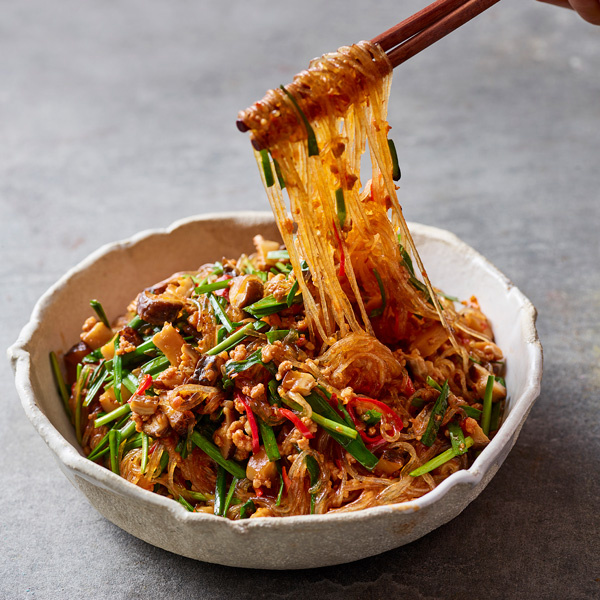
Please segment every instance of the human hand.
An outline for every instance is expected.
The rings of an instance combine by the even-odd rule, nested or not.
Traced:
[[[597,25],[600,25],[600,0],[539,0],[547,3],[575,10],[582,18],[590,23]]]

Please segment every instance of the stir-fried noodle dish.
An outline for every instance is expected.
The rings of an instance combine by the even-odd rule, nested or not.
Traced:
[[[364,42],[317,59],[288,86],[272,90],[260,101],[239,115],[238,128],[250,133],[260,171],[284,244],[256,235],[251,255],[219,257],[193,272],[179,272],[139,293],[112,323],[97,300],[90,302],[96,313],[84,322],[80,341],[64,355],[64,370],[51,354],[58,385],[78,439],[87,457],[140,487],[180,502],[186,509],[235,519],[343,512],[412,500],[426,494],[458,469],[467,469],[500,425],[506,394],[502,352],[494,342],[491,328],[475,297],[460,301],[431,286],[395,195],[399,169],[386,118],[392,68],[380,47]],[[370,157],[371,179],[362,185],[360,167]]]

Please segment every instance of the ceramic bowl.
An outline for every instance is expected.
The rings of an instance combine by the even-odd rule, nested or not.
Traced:
[[[172,552],[203,561],[248,568],[289,569],[309,568],[350,562],[409,543],[454,518],[483,490],[509,453],[539,392],[542,370],[542,352],[535,328],[536,310],[515,286],[482,256],[447,231],[416,224],[410,226],[433,285],[464,299],[476,294],[485,313],[490,317],[497,341],[507,357],[508,412],[500,430],[469,470],[458,471],[425,496],[407,503],[372,508],[353,513],[252,519],[235,522],[207,514],[187,512],[179,503],[144,490],[86,459],[82,454],[54,386],[48,357],[49,351],[66,351],[78,338],[81,324],[90,313],[89,298],[99,298],[109,315],[118,315],[138,291],[177,271],[197,268],[202,264],[252,251],[252,236],[259,232],[270,239],[280,239],[271,213],[209,214],[180,221],[165,230],[143,232],[128,240],[102,247],[66,274],[38,301],[30,320],[9,352],[16,375],[16,385],[27,416],[54,454],[62,471],[102,515],[134,536]]]

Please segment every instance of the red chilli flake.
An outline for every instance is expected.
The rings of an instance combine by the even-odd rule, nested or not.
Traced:
[[[308,439],[314,439],[314,434],[310,432],[298,416],[294,413],[288,409],[280,408],[279,411],[280,414],[290,420],[304,437]]]
[[[152,374],[145,374],[139,386],[133,395],[143,396],[146,390],[150,388],[153,382]]]
[[[332,220],[333,228],[335,236],[337,241],[340,254],[340,259],[338,277],[341,278],[345,276],[345,254],[343,248],[342,242],[339,234],[334,220]]]
[[[252,436],[252,448],[253,454],[257,454],[260,449],[259,435],[258,428],[255,417],[251,409],[246,397],[240,392],[236,391],[236,399],[240,401],[243,405],[250,425]]]

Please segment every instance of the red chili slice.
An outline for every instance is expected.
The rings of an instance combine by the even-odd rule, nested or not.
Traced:
[[[220,290],[215,290],[213,293],[216,295],[223,297],[227,299],[229,298],[229,293],[230,287],[227,287]],[[216,279],[216,281],[223,281],[234,278],[231,274],[230,274],[224,274]]]
[[[336,237],[337,242],[340,253],[340,259],[338,277],[341,278],[345,276],[345,255],[341,239],[338,233],[336,225],[334,220],[332,220],[334,233]]]
[[[247,399],[241,392],[237,391],[235,393],[236,399],[240,401],[244,407],[248,420],[251,429],[252,439],[252,448],[253,454],[259,453],[260,448],[259,435],[258,428],[255,417],[251,409]]]
[[[314,438],[314,434],[310,432],[298,416],[290,410],[282,408],[278,409],[280,414],[290,420],[305,438],[310,439]]]
[[[140,396],[144,395],[145,391],[150,388],[153,382],[153,377],[149,374],[145,374],[139,386],[134,394]]]

